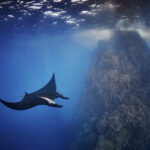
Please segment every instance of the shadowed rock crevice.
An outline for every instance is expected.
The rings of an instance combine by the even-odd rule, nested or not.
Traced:
[[[146,43],[136,32],[130,31],[115,31],[113,36],[111,40],[103,47],[99,46],[93,58],[93,63],[89,71],[86,84],[83,93],[81,105],[78,115],[78,119],[79,125],[77,131],[76,137],[73,143],[73,149],[78,150],[82,149],[91,150],[138,150],[136,149],[144,150],[148,150],[150,145],[148,145],[150,138],[150,115],[149,117],[150,106],[150,50]]]

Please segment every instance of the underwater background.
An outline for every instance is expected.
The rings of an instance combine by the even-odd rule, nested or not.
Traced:
[[[5,150],[105,150],[149,150],[150,146],[149,142],[150,138],[150,92],[150,22],[150,1],[146,0],[134,0],[130,1],[110,0],[47,0],[19,0],[15,1],[9,0],[0,0],[0,98],[10,102],[17,102],[21,100],[26,92],[30,93],[39,89],[45,85],[50,79],[53,73],[55,73],[57,89],[58,92],[70,98],[68,101],[59,98],[55,101],[64,106],[63,108],[54,108],[46,106],[38,106],[28,110],[22,111],[16,111],[8,108],[0,103],[0,149]]]

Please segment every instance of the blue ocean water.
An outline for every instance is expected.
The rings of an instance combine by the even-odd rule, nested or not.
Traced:
[[[29,93],[37,90],[45,85],[50,79],[53,73],[55,73],[57,88],[58,92],[70,98],[70,100],[56,99],[57,103],[65,106],[62,108],[54,108],[46,106],[38,106],[28,110],[22,111],[18,111],[10,109],[1,104],[0,105],[0,136],[1,150],[68,150],[72,140],[74,131],[73,126],[76,122],[75,121],[76,113],[80,104],[80,98],[88,69],[93,48],[85,45],[72,38],[72,33],[50,34],[28,34],[30,33],[23,34],[17,33],[10,36],[8,32],[6,35],[1,36],[0,61],[0,98],[1,98],[7,101],[14,102],[20,101],[24,95],[24,91]]]
[[[123,1],[117,0],[58,0],[15,0],[1,0],[0,3],[0,99],[11,102],[17,102],[21,100],[26,92],[31,93],[43,87],[50,80],[53,73],[55,73],[57,91],[65,96],[71,98],[68,100],[56,99],[56,103],[63,105],[65,106],[62,108],[56,108],[45,106],[39,106],[23,111],[18,111],[8,108],[1,103],[0,104],[0,150],[70,150],[70,146],[74,138],[77,114],[81,103],[82,92],[91,63],[96,59],[92,56],[97,55],[93,52],[98,48],[102,49],[106,47],[111,50],[112,48],[109,44],[109,40],[116,30],[125,31],[135,31],[150,45],[150,24],[149,19],[150,15],[149,11],[150,1],[146,0]],[[112,41],[116,41],[115,37]]]

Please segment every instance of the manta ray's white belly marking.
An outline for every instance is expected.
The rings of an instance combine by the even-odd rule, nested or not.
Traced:
[[[46,97],[38,96],[41,98],[45,100],[50,104],[56,104],[55,101],[51,100],[50,98]]]

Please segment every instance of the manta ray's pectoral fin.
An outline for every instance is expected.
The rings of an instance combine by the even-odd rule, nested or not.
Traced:
[[[42,92],[49,93],[51,91],[52,92],[56,92],[56,86],[55,76],[54,72],[49,82],[42,88],[30,94],[35,94],[36,95],[40,93],[44,93]]]

